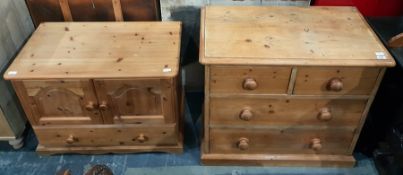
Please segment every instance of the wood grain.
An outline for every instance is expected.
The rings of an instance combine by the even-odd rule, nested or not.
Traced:
[[[60,146],[67,147],[82,147],[86,146],[93,147],[101,146],[136,145],[151,145],[155,146],[166,145],[176,145],[178,142],[176,124],[172,124],[170,125],[96,125],[74,126],[46,127],[34,127],[35,134],[36,134],[41,145],[48,147],[56,147]],[[66,139],[71,135],[76,139],[72,144],[66,143]],[[137,138],[140,134],[144,135],[145,139],[143,142]]]
[[[354,133],[354,129],[328,129],[324,130],[318,129],[298,129],[285,127],[282,129],[254,129],[248,128],[242,129],[238,128],[236,129],[221,129],[211,128],[210,133],[211,153],[218,153],[257,154],[340,154],[347,155],[351,140]],[[311,140],[314,138],[319,138],[323,146],[318,152],[310,148]],[[237,147],[237,143],[240,138],[247,138],[249,141],[249,148],[246,150],[242,150]]]
[[[294,94],[301,95],[364,95],[368,95],[372,92],[380,70],[379,68],[374,68],[362,67],[356,68],[334,67],[300,67],[297,76],[294,89]],[[328,90],[327,88],[329,81],[334,78],[340,78],[343,84],[343,89],[337,92]]]
[[[212,66],[211,69],[210,83],[211,93],[224,93],[257,94],[286,94],[288,87],[291,71],[291,67],[279,67],[239,66]],[[253,79],[257,84],[257,88],[253,90],[248,90],[243,88],[243,82],[248,78]]]
[[[203,53],[200,60],[203,64],[238,65],[242,64],[267,65],[326,65],[355,66],[359,65],[372,66],[394,66],[395,62],[391,56],[356,9],[352,7],[274,7],[266,6],[262,7],[246,6],[241,7],[231,6],[206,6],[206,17],[201,19],[205,24],[203,31],[205,34],[201,41],[206,47],[199,52]],[[386,59],[377,59],[375,52],[384,52]]]
[[[121,2],[120,0],[112,0],[113,8],[116,22],[117,21],[124,21],[123,16]]]
[[[242,164],[244,166],[298,166],[329,167],[353,167],[355,164],[355,160],[353,156],[341,155],[325,155],[291,154],[202,154],[202,163],[205,165],[238,165]]]
[[[107,78],[118,77],[122,78],[145,77],[173,77],[177,75],[179,67],[179,58],[181,27],[180,22],[137,22],[117,23],[84,22],[80,23],[50,23],[42,24],[35,32],[4,75],[5,79],[38,79],[61,78]],[[16,71],[18,74],[8,74],[9,71]]]
[[[168,105],[162,103],[168,103],[172,101],[163,100],[161,82],[159,79],[140,79],[136,80],[108,79],[98,79],[93,82],[97,91],[98,101],[104,102],[108,105],[107,109],[102,111],[105,123],[142,123],[153,122],[164,123],[164,113],[169,117],[173,116],[172,111],[163,111],[163,106]],[[149,121],[147,121],[147,117],[151,117]],[[173,108],[172,106],[168,106],[168,108]]]
[[[50,155],[70,153],[84,154],[88,155],[99,154],[108,154],[112,153],[117,154],[140,153],[149,152],[161,152],[176,153],[178,154],[183,152],[183,145],[179,145],[157,146],[159,147],[153,146],[114,146],[92,147],[46,147],[42,145],[38,145],[37,149],[35,150],[41,155]]]
[[[210,108],[211,114],[210,120],[211,124],[224,124],[230,126],[238,125],[243,126],[255,126],[259,125],[264,126],[283,126],[294,127],[311,125],[309,126],[325,126],[330,127],[351,126],[353,127],[357,125],[361,119],[362,111],[363,113],[367,100],[365,99],[359,100],[343,99],[345,100],[313,99],[289,99],[285,98],[281,99],[265,98],[241,98],[210,98],[211,107]],[[328,121],[322,121],[317,118],[321,109],[326,107],[330,109],[332,119]],[[249,109],[253,115],[249,121],[240,120],[240,112],[245,108]]]
[[[21,99],[21,103],[27,103],[26,106],[28,106],[32,112],[32,114],[27,114],[31,120],[35,120],[34,124],[43,125],[78,124],[91,124],[89,123],[99,124],[103,122],[101,114],[96,111],[87,111],[84,107],[88,102],[98,103],[93,89],[92,82],[88,80],[67,80],[33,81],[26,80],[22,82],[21,88],[25,91],[20,93],[21,96],[25,96]]]
[[[73,21],[73,16],[72,18],[71,10],[69,5],[69,1],[67,0],[59,0],[59,2],[63,16],[65,21]]]

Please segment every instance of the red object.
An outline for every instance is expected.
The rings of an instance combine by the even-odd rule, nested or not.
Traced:
[[[403,0],[315,0],[313,5],[320,6],[356,6],[359,10],[364,16],[402,16],[403,14]]]

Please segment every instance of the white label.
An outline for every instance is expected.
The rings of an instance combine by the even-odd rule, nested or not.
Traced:
[[[165,73],[170,72],[173,70],[170,68],[164,68],[162,71]]]
[[[375,52],[376,58],[377,59],[386,59],[385,53],[383,52]]]
[[[10,76],[14,76],[18,74],[18,72],[16,71],[9,71],[7,74]]]

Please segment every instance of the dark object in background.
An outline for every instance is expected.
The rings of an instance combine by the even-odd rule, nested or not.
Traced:
[[[96,165],[94,166],[89,170],[84,174],[86,175],[113,175],[112,171],[111,170],[108,166],[104,165]]]
[[[160,15],[159,0],[26,0],[30,13],[36,27],[42,22],[59,21],[121,21],[121,17],[125,21],[153,21],[160,20]],[[115,7],[113,2],[116,2]]]
[[[381,175],[399,175],[403,174],[403,48],[392,48],[388,47],[389,51],[394,57],[397,63],[396,67],[387,70],[371,109],[359,140],[357,148],[360,152],[363,152],[369,155],[373,154],[376,167]],[[367,19],[369,23],[385,45],[387,45],[389,39],[403,31],[403,17],[372,17]]]

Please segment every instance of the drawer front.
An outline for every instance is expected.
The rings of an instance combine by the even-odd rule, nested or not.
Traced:
[[[294,90],[294,94],[301,95],[369,95],[373,89],[378,76],[380,72],[380,68],[330,68],[326,67],[322,68],[311,68],[303,67],[298,69],[297,76]]]
[[[210,89],[211,93],[233,93],[256,94],[286,94],[287,92],[291,70],[291,67],[278,67],[256,66],[212,66],[210,70]]]
[[[292,128],[276,129],[218,129],[214,128],[210,130],[210,147],[212,153],[230,153],[263,154],[267,153],[272,154],[348,154],[348,150],[353,137],[354,129],[327,129],[323,130],[315,129],[296,129]]]
[[[178,141],[176,125],[171,123],[170,125],[143,125],[139,126],[127,125],[121,125],[117,126],[111,125],[97,125],[93,126],[71,127],[60,128],[52,127],[35,127],[34,129],[40,144],[46,146],[60,146],[64,147],[85,146],[113,146],[136,145],[142,146],[147,145],[157,146],[161,145],[176,145]]]
[[[366,104],[367,100],[356,100],[334,99],[267,99],[245,98],[211,98],[210,101],[211,106],[210,108],[211,124],[224,125],[243,125],[248,126],[261,125],[284,126],[306,125],[325,126],[356,126],[359,122]]]

